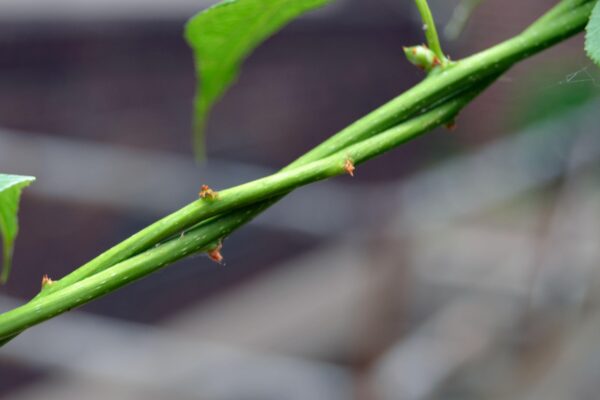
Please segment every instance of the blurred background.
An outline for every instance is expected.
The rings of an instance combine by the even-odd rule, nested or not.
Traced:
[[[27,331],[0,350],[0,397],[4,399],[206,399],[210,400],[391,399],[596,399],[600,386],[600,245],[600,139],[598,124],[600,70],[585,58],[579,36],[513,68],[461,114],[456,131],[438,130],[358,168],[355,178],[343,177],[297,190],[225,242],[223,267],[201,255],[178,263],[102,299]],[[153,221],[195,199],[201,183],[220,189],[272,173],[338,130],[417,83],[424,76],[403,58],[402,47],[425,41],[412,0],[342,0],[297,21],[261,46],[246,62],[238,82],[215,109],[208,127],[208,162],[197,167],[191,155],[191,105],[195,83],[191,53],[180,35],[186,18],[213,2],[198,0],[56,0],[8,0],[0,3],[0,172],[38,176],[23,197],[13,276],[0,291],[0,310],[5,311],[36,295],[43,274],[58,278]],[[552,0],[485,0],[474,13],[459,38],[444,41],[446,50],[455,60],[513,36],[556,2]],[[441,30],[451,19],[458,1],[431,0]]]

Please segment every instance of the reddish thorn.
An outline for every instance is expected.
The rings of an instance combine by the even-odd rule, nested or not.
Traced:
[[[344,165],[344,169],[347,174],[353,177],[354,177],[355,166],[354,165],[351,159],[346,159]]]
[[[47,274],[45,274],[42,279],[41,283],[41,287],[43,288],[49,285],[53,284],[54,281],[53,280],[49,278]]]
[[[216,247],[208,252],[207,253],[210,259],[220,264],[223,260],[223,256],[220,252],[222,245],[220,242]]]
[[[440,59],[436,56],[435,55],[433,59],[432,66],[434,66],[441,65],[441,63]]]
[[[456,129],[457,125],[455,121],[453,120],[445,124],[446,129],[448,129],[450,131],[454,131]]]

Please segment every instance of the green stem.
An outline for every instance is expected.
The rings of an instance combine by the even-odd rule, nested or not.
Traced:
[[[301,157],[283,170],[288,170],[328,156],[353,144],[363,140],[429,109],[436,104],[507,68],[514,63],[543,49],[582,29],[591,11],[591,5],[587,8],[582,7],[563,16],[561,21],[550,24],[540,25],[535,29],[530,29],[514,38],[483,52],[458,62],[451,68],[438,75],[431,77],[344,129]],[[120,243],[45,289],[41,294],[54,292],[143,251],[157,243],[197,223],[206,216],[205,202],[196,201],[160,220]]]
[[[45,289],[32,301],[16,309],[0,315],[0,336],[5,342],[27,327],[116,289],[178,259],[206,248],[212,242],[226,236],[272,204],[288,191],[300,185],[340,173],[342,160],[349,156],[357,164],[425,131],[446,118],[453,115],[484,85],[515,63],[583,29],[595,2],[588,0],[565,0],[550,12],[552,18],[543,23],[537,23],[518,36],[490,49],[458,62],[452,67],[428,79],[340,132],[288,166],[281,173],[250,184],[221,192],[223,196],[213,202],[197,201],[151,225]],[[156,248],[152,247],[186,229],[191,229],[183,237],[170,240]],[[224,205],[217,204],[225,199]]]
[[[563,0],[549,11],[532,24],[528,29],[535,29],[539,25],[547,24],[566,13],[573,12],[576,8],[592,4],[595,4],[597,0]]]
[[[205,223],[174,240],[146,251],[58,291],[33,300],[21,306],[0,315],[0,344],[9,340],[17,334],[30,327],[100,297],[132,282],[182,258],[198,252],[212,248],[220,238],[229,234],[236,227],[249,221],[254,216],[246,210],[240,210],[214,221]]]
[[[3,244],[3,248],[2,252],[3,256],[2,266],[2,270],[0,274],[0,284],[5,284],[8,280],[10,273],[12,263],[13,247],[13,240],[4,237]]]
[[[45,295],[0,316],[0,340],[12,337],[25,329],[111,292],[182,258],[200,251],[216,247],[214,242],[219,240],[250,220],[273,203],[273,195],[289,191],[296,187],[345,173],[345,161],[351,159],[356,166],[407,141],[415,138],[439,125],[449,121],[486,86],[480,86],[429,111],[404,123],[328,157],[289,171],[276,174],[232,189],[212,204],[227,204],[226,209],[237,207],[238,209],[205,222],[178,237],[61,289]],[[250,208],[241,208],[236,202],[243,197],[255,204]]]
[[[433,16],[429,7],[427,0],[414,0],[421,16],[423,23],[423,28],[427,41],[428,46],[438,58],[443,67],[449,62],[442,50]]]
[[[380,107],[323,142],[288,166],[288,168],[293,168],[306,162],[321,158],[380,132],[428,109],[437,103],[461,92],[493,75],[505,70],[515,63],[559,42],[583,29],[589,17],[593,4],[564,14],[558,19],[549,24],[540,25],[489,49],[457,62],[453,66],[439,74],[431,76],[394,99]]]

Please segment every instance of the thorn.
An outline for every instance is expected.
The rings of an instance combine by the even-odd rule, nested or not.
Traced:
[[[455,120],[452,120],[448,122],[444,125],[448,131],[454,131],[456,129],[457,125]]]
[[[180,239],[182,239],[185,235],[185,231],[182,231],[180,235]]]
[[[199,194],[200,198],[204,199],[215,200],[218,196],[218,192],[217,192],[213,190],[207,185],[202,185]]]
[[[441,61],[440,60],[437,56],[434,56],[432,63],[432,67],[434,67],[440,65],[441,65]]]
[[[45,274],[42,279],[41,284],[42,289],[54,283],[54,281],[53,280],[49,278],[47,274]]]
[[[345,161],[344,165],[344,169],[346,173],[352,177],[354,177],[355,166],[354,165],[351,159],[347,158]]]
[[[215,248],[207,252],[208,255],[210,259],[218,263],[219,264],[221,264],[223,260],[223,257],[220,251],[222,247],[222,243],[219,243]]]

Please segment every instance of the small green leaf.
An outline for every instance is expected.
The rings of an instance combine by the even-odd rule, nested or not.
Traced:
[[[598,1],[595,6],[593,10],[589,21],[586,28],[585,47],[587,53],[590,58],[600,67],[600,1]]]
[[[212,106],[235,80],[241,63],[259,44],[284,26],[288,22],[306,12],[326,4],[331,0],[224,0],[192,17],[185,26],[185,38],[193,50],[198,84],[195,105],[194,138],[196,157],[202,157],[204,150],[203,132],[207,116]]]
[[[8,279],[11,267],[14,242],[18,232],[18,220],[17,215],[19,206],[19,202],[22,189],[31,184],[35,179],[34,177],[26,176],[8,175],[0,173],[0,233],[3,239],[3,254],[2,271],[0,277],[0,283],[5,283]]]

